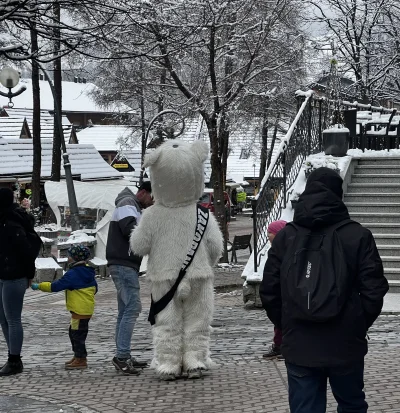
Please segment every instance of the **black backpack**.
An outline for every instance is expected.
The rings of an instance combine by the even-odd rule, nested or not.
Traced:
[[[282,300],[293,319],[316,322],[323,322],[333,319],[339,315],[349,295],[353,284],[352,279],[341,242],[336,231],[343,226],[355,222],[348,219],[329,227],[316,231],[291,223],[287,224],[296,228],[296,236],[288,252],[284,257],[281,268],[281,278]]]

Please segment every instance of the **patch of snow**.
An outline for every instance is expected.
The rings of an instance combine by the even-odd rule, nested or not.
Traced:
[[[346,153],[349,155],[355,158],[370,157],[400,157],[400,149],[392,149],[388,151],[386,150],[379,151],[371,150],[365,150],[364,152],[360,149],[351,149]]]
[[[41,236],[41,239],[43,243],[52,243],[56,240],[49,238],[48,238]]]
[[[67,240],[63,242],[59,242],[58,245],[73,244],[87,243],[96,242],[96,238],[87,234],[82,230],[76,230],[78,231],[73,231],[70,236]]]
[[[104,260],[98,257],[94,257],[94,258],[90,260],[91,263],[96,266],[100,266],[107,265],[107,260]]]
[[[53,258],[37,258],[35,261],[35,265],[36,269],[56,269],[61,268]]]

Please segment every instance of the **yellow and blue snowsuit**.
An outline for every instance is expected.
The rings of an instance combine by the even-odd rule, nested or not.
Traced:
[[[69,329],[69,334],[73,350],[76,358],[86,358],[87,355],[85,343],[88,332],[88,324],[90,319],[93,314],[95,305],[95,295],[98,289],[97,283],[95,279],[95,270],[91,267],[87,266],[85,262],[79,262],[73,264],[61,279],[53,282],[41,282],[38,287],[41,291],[48,292],[57,292],[65,290],[66,302],[66,308],[72,314],[71,323]]]

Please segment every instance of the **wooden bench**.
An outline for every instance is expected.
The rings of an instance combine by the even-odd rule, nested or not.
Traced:
[[[250,234],[248,235],[235,235],[233,240],[232,243],[232,247],[231,264],[234,260],[236,265],[237,263],[237,258],[236,251],[241,249],[245,249],[249,248],[251,255],[252,251],[251,240],[252,235]]]

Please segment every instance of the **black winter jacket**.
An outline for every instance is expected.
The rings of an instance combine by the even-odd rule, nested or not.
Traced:
[[[28,214],[16,205],[14,205],[6,210],[0,210],[0,279],[7,280],[26,278],[32,279],[35,274],[35,260],[38,254],[37,243],[41,244],[40,238],[34,231],[33,227],[34,219]],[[30,234],[31,238],[35,239],[35,245],[31,243],[26,234]]]
[[[280,271],[285,252],[289,251],[297,230],[292,226],[287,226],[276,235],[268,254],[268,259],[265,265],[262,283],[260,289],[260,297],[270,319],[274,325],[283,330],[283,342],[281,350],[286,362],[309,367],[331,367],[354,363],[363,358],[367,352],[366,332],[380,314],[383,304],[383,298],[388,290],[388,282],[384,276],[382,263],[371,232],[357,223],[351,223],[338,229],[337,232],[341,240],[349,269],[349,273],[353,278],[354,289],[340,315],[334,320],[323,323],[302,322],[293,319],[290,310],[281,300]],[[329,226],[350,218],[347,209],[341,199],[320,182],[313,182],[300,197],[295,210],[294,221],[297,225],[318,229]]]
[[[125,188],[117,197],[115,203],[116,207],[112,216],[110,223],[106,249],[106,258],[109,265],[120,265],[134,268],[139,271],[142,258],[134,254],[131,250],[129,243],[131,233],[138,223],[142,213],[140,205],[136,197],[129,188]]]

